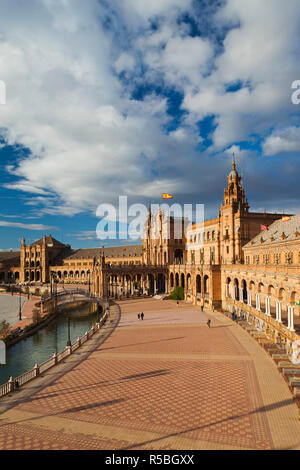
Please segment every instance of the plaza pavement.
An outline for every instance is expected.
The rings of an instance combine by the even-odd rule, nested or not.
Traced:
[[[199,309],[183,302],[177,307],[175,302],[149,299],[121,301],[121,317],[117,327],[107,324],[104,332],[95,336],[65,362],[27,385],[20,391],[0,400],[0,449],[161,449],[165,450],[226,449],[300,449],[300,423],[298,419],[298,409],[287,386],[272,360],[246,332],[221,313],[208,311],[201,313]],[[136,318],[142,310],[145,316],[143,321]],[[111,313],[116,317],[119,311],[115,306]],[[209,317],[212,321],[211,329],[205,324]]]

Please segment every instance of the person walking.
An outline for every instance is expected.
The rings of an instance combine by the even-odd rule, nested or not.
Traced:
[[[141,316],[142,321],[144,317],[144,313],[142,311]]]
[[[179,307],[179,301],[177,299],[177,303],[176,301],[177,304],[177,307]]]
[[[138,313],[137,317],[138,315],[138,319],[140,319],[140,313]]]
[[[210,329],[211,322],[210,318],[209,320],[208,318],[207,325]]]

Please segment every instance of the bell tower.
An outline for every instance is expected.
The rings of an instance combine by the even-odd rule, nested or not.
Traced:
[[[227,178],[227,185],[224,191],[224,199],[220,209],[220,222],[221,232],[220,236],[221,244],[221,251],[222,263],[229,264],[234,264],[240,262],[243,256],[242,249],[242,241],[244,238],[244,226],[243,222],[249,211],[249,205],[247,200],[245,197],[245,192],[241,182],[241,177],[236,168],[235,158],[233,153],[232,169]]]

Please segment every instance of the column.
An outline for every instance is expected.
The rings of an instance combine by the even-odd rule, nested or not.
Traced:
[[[229,286],[227,283],[225,286],[225,297],[228,298],[229,296]]]
[[[165,279],[165,293],[168,293],[168,279]]]
[[[290,307],[290,328],[289,328],[291,332],[294,332],[295,331],[294,326],[294,306],[290,306],[289,309]]]
[[[278,322],[281,323],[282,323],[281,316],[281,303],[282,302],[278,301]]]
[[[290,305],[287,305],[288,320],[288,324],[287,328],[290,330],[291,323],[290,318]]]
[[[243,302],[243,289],[241,288],[239,288],[239,301],[242,302]]]
[[[271,315],[270,308],[270,296],[266,296],[266,313],[269,317]]]
[[[256,308],[259,312],[260,310],[260,294],[258,293],[256,293]]]
[[[248,301],[248,305],[251,306],[252,304],[251,305],[252,298],[252,294],[251,290],[249,290],[247,291]]]
[[[155,278],[154,279],[154,296],[156,294],[157,290],[157,282]]]
[[[235,300],[235,287],[233,284],[232,289],[232,299]]]

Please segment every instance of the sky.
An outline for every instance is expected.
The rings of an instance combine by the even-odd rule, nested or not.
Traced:
[[[162,192],[174,195],[173,202],[205,204],[205,218],[217,216],[234,152],[251,211],[300,213],[299,192],[300,106],[292,103],[292,83],[300,78],[300,3],[295,0],[152,0],[11,0],[1,3],[0,28],[0,80],[6,87],[6,103],[0,105],[0,250],[18,249],[23,235],[29,244],[47,233],[77,249],[121,243],[96,239],[97,207],[105,203],[118,205],[119,195],[126,195],[129,203],[162,203]]]

